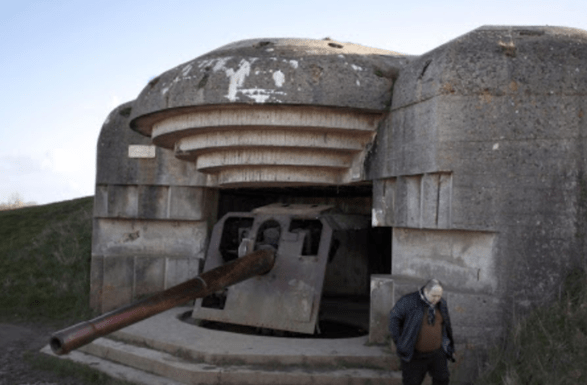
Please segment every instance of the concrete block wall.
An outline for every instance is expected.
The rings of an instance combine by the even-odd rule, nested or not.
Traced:
[[[383,344],[390,341],[388,329],[388,324],[389,314],[396,300],[394,293],[394,282],[390,275],[377,274],[371,276],[370,287],[370,304],[369,327],[369,343]]]
[[[462,291],[469,291],[477,293],[494,294],[498,284],[498,279],[495,273],[495,249],[496,234],[488,232],[458,231],[436,231],[406,228],[395,228],[393,232],[393,245],[392,272],[397,272],[402,275],[424,278],[435,277]]]
[[[117,107],[109,116],[102,129],[98,144],[98,156],[92,245],[91,286],[91,307],[100,312],[105,312],[126,304],[136,299],[168,288],[191,278],[199,273],[201,263],[204,259],[210,230],[215,220],[218,195],[216,191],[205,187],[206,177],[199,173],[191,163],[177,160],[172,151],[151,146],[150,139],[130,130],[127,120],[133,106],[133,101]]]
[[[393,278],[437,275],[456,284],[453,300],[464,310],[454,321],[464,334],[456,336],[462,342],[477,340],[476,333],[470,331],[467,320],[488,305],[476,299],[481,296],[494,306],[500,317],[481,317],[478,326],[491,327],[504,325],[513,309],[521,311],[548,300],[558,291],[558,286],[572,267],[585,266],[584,253],[585,249],[584,230],[587,220],[584,207],[585,131],[587,72],[583,70],[587,57],[587,32],[554,27],[482,27],[414,59],[401,71],[395,84],[391,111],[380,127],[367,167],[368,175],[374,180],[373,221],[374,226],[394,226]],[[479,304],[472,313],[466,303]]]
[[[438,229],[450,229],[451,217],[452,187],[452,174],[445,172],[431,173],[401,176],[375,180],[373,184],[373,193],[374,197],[372,210],[373,226],[387,226]]]

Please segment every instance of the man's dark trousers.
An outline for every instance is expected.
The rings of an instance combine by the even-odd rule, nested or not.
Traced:
[[[413,356],[410,362],[401,361],[402,369],[403,385],[421,385],[427,372],[433,377],[433,385],[449,385],[449,374],[446,355],[442,349],[442,348],[429,353],[422,353],[415,351]]]

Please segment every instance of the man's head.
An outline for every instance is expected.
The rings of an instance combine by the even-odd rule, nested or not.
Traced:
[[[439,280],[435,279],[432,279],[427,282],[423,288],[423,292],[425,297],[431,304],[436,305],[441,300],[443,293],[443,286]]]

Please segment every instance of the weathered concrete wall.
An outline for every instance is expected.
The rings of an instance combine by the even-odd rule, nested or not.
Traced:
[[[479,293],[494,294],[497,288],[498,281],[495,271],[495,233],[466,231],[439,231],[403,228],[393,228],[393,246],[392,271],[406,276],[421,277],[436,277],[441,280],[465,291],[473,291]]]
[[[163,148],[153,146],[150,138],[138,134],[129,128],[129,118],[134,106],[134,101],[122,104],[111,112],[105,121],[101,130],[97,146],[98,151],[96,185],[153,185],[202,186],[206,185],[206,177],[197,171],[194,164],[189,162],[178,162],[173,153]],[[130,145],[140,145],[146,147],[152,147],[155,151],[155,157],[129,157],[129,149]]]
[[[101,290],[92,291],[92,295],[100,295],[94,299],[98,310],[106,311],[128,303],[140,296],[160,291],[192,278],[199,273],[200,263],[205,256],[205,252],[208,229],[205,221],[181,221],[171,222],[144,220],[128,220],[100,218],[94,221],[92,257],[92,274],[91,287]]]
[[[388,226],[417,228],[440,229],[446,229],[451,228],[452,216],[452,200],[453,196],[452,173],[448,172],[433,172],[413,175],[402,175],[395,177],[375,180],[373,186],[373,196],[375,197],[372,210],[373,226]]]
[[[467,238],[473,242],[469,257],[463,256],[461,274],[454,263],[448,278],[475,294],[487,294],[506,303],[500,311],[504,318],[513,306],[525,308],[552,295],[571,266],[583,265],[585,216],[581,194],[585,164],[585,122],[587,78],[587,32],[556,27],[482,27],[413,60],[402,70],[395,84],[391,112],[379,128],[375,144],[367,165],[368,174],[374,181],[373,224],[400,227],[394,230],[393,274],[415,276],[426,273],[444,275],[445,253],[455,259],[454,247]],[[479,269],[479,284],[475,283],[475,269]],[[407,234],[419,241],[408,241]],[[470,301],[459,297],[458,301]]]
[[[390,274],[377,274],[370,277],[370,304],[369,327],[369,342],[379,344],[390,343],[390,338],[388,329],[389,321],[389,314],[395,302],[394,287],[394,282]]]
[[[133,106],[133,101],[117,107],[109,116],[104,124],[98,142],[97,171],[92,244],[91,291],[91,306],[98,311],[104,312],[128,303],[136,298],[168,288],[198,274],[201,260],[205,257],[205,251],[209,230],[214,221],[217,203],[217,192],[204,187],[207,178],[197,171],[191,163],[177,160],[169,150],[152,146],[149,139],[131,130],[128,125],[128,119]]]

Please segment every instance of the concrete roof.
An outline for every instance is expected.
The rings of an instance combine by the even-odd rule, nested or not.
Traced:
[[[143,90],[135,102],[131,117],[131,127],[145,135],[149,135],[153,123],[168,117],[186,113],[186,109],[214,108],[219,105],[254,105],[273,104],[306,105],[349,108],[373,111],[382,111],[389,106],[393,80],[410,58],[395,52],[330,40],[288,39],[267,38],[240,41],[226,45],[167,71],[151,81]]]

